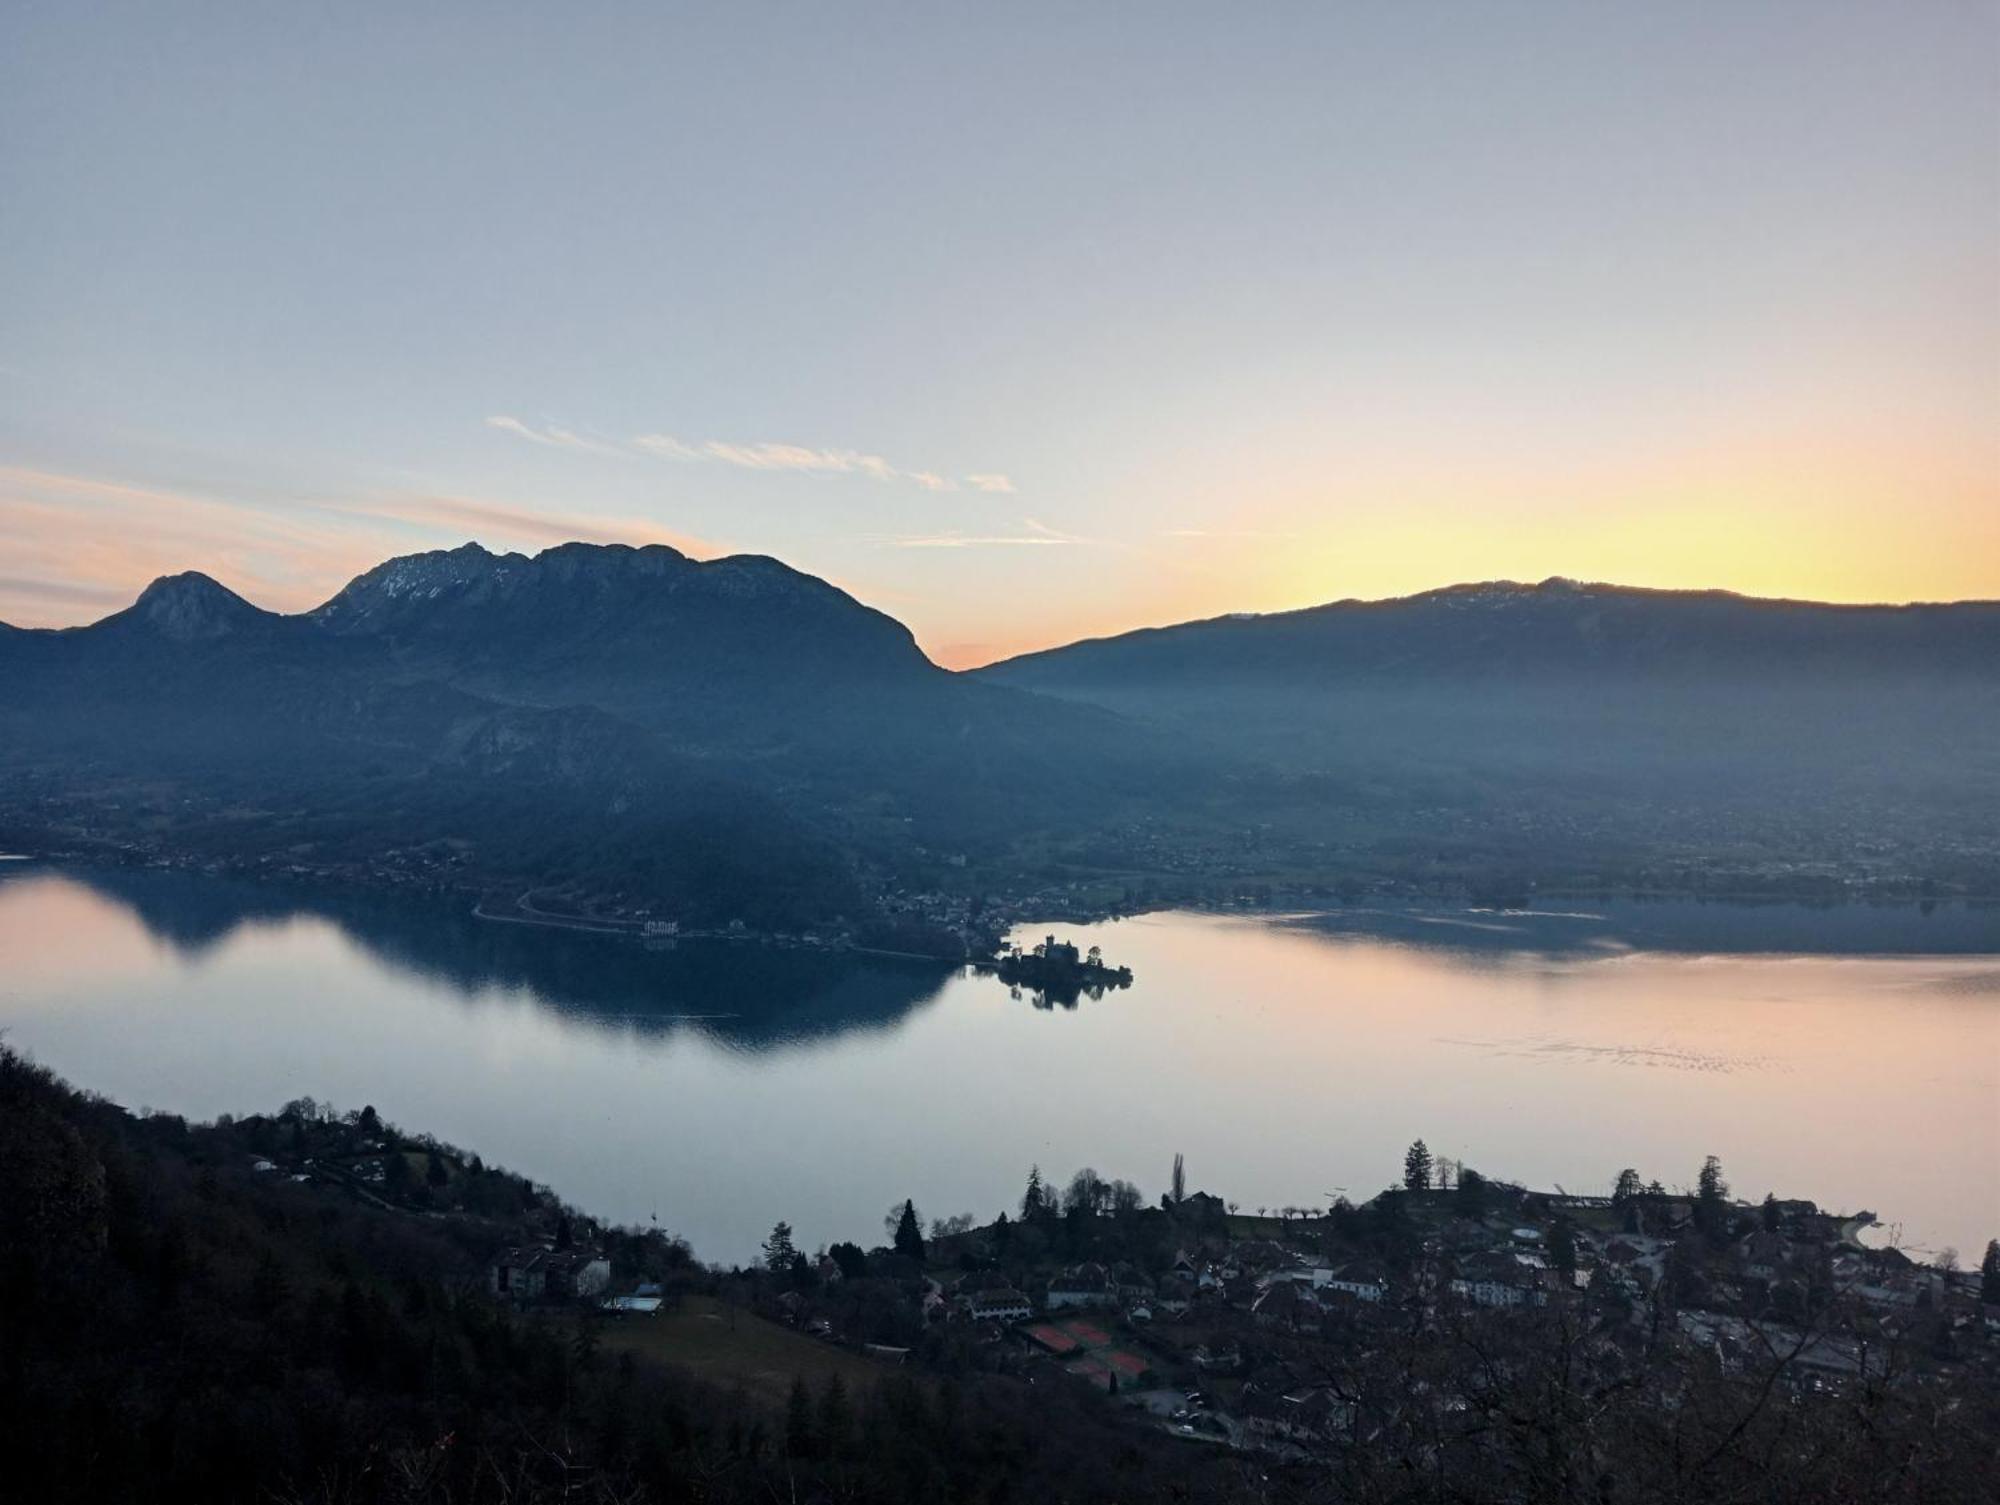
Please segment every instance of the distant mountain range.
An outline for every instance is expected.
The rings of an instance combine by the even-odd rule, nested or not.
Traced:
[[[1825,869],[1843,851],[1882,851],[1881,872],[1942,873],[1962,888],[2000,846],[2000,603],[1851,607],[1546,581],[1459,586],[1407,598],[1151,628],[953,675],[928,661],[905,626],[823,581],[757,555],[697,562],[669,548],[567,544],[530,557],[467,546],[388,560],[309,613],[271,614],[197,572],[155,580],[131,607],[83,628],[0,631],[0,813],[20,828],[85,802],[100,833],[129,826],[230,853],[259,849],[357,865],[386,848],[464,851],[476,871],[669,892],[684,909],[845,911],[886,874],[935,883],[952,863],[1014,884],[1107,873],[1139,886],[1172,875],[1359,870],[1425,883],[1476,872],[1685,874],[1706,859],[1760,872]]]
[[[1750,598],[1720,591],[1661,591],[1554,579],[1531,585],[1499,582],[1454,586],[1401,599],[1346,601],[1285,613],[1236,615],[1128,633],[1018,657],[979,671],[985,680],[1041,691],[1083,695],[1086,686],[1119,692],[1207,683],[1300,689],[1431,680],[1463,683],[1499,679],[1530,683],[1575,677],[1723,682],[1884,675],[2000,683],[2000,601],[1863,607]]]

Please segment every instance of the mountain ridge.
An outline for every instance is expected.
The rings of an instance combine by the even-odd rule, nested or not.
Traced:
[[[1522,876],[1694,889],[1705,863],[1726,857],[1738,883],[2000,892],[2000,603],[1827,604],[1550,581],[1468,583],[1408,597],[1146,628],[953,674],[930,661],[903,623],[767,555],[696,561],[667,547],[566,544],[529,556],[465,546],[384,560],[307,613],[271,614],[195,572],[161,578],[130,607],[83,628],[0,631],[0,815],[11,801],[26,829],[86,802],[110,831],[207,811],[204,841],[369,862],[370,843],[463,845],[493,880],[538,882],[554,871],[610,891],[730,892],[731,913],[806,873],[795,912],[855,913],[853,879],[918,887],[1119,884],[1132,893],[1190,893],[1247,873],[1345,874],[1426,887],[1460,882],[1517,894]]]
[[[1021,654],[967,672],[976,676],[1046,692],[1099,675],[1178,672],[1261,673],[1287,668],[1326,678],[1331,671],[1469,670],[1478,664],[1413,663],[1410,650],[1423,646],[1420,635],[1450,621],[1464,643],[1485,647],[1485,668],[1524,666],[1496,661],[1492,651],[1513,642],[1578,659],[1623,644],[1631,667],[1661,668],[1671,663],[1678,645],[1689,671],[1705,667],[1691,656],[1698,647],[1739,661],[1753,649],[1827,659],[1853,641],[1812,642],[1812,633],[1832,631],[1849,639],[1871,626],[1907,638],[1920,629],[1933,629],[1930,641],[1886,645],[1909,656],[1939,648],[1949,666],[1989,672],[2000,653],[2000,601],[1840,603],[1752,596],[1720,589],[1680,590],[1552,578],[1533,584],[1504,580],[1456,584],[1400,597],[1341,600],[1274,613],[1232,613],[1121,632]],[[1318,634],[1320,649],[1346,648],[1351,656],[1330,664],[1326,659],[1284,661],[1275,651],[1281,644],[1303,651]],[[1352,656],[1354,649],[1387,647],[1383,628],[1395,636],[1395,660],[1372,663]],[[1551,621],[1575,623],[1572,641],[1546,635]],[[1160,662],[1163,651],[1179,646],[1189,653],[1178,665]],[[1545,633],[1538,644],[1528,634],[1536,627]],[[1707,667],[1728,667],[1711,656]]]

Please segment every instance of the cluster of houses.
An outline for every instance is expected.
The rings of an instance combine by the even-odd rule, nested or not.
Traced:
[[[1085,1310],[1114,1314],[1137,1327],[1197,1314],[1209,1318],[1234,1311],[1256,1326],[1294,1334],[1317,1333],[1333,1313],[1358,1307],[1379,1308],[1391,1295],[1391,1275],[1383,1261],[1362,1253],[1338,1260],[1261,1238],[1232,1243],[1212,1252],[1195,1248],[1177,1249],[1169,1269],[1154,1277],[1132,1263],[1083,1262],[1060,1268],[1028,1292],[999,1270],[978,1270],[932,1290],[926,1302],[928,1316],[998,1324],[1025,1323],[1038,1316]],[[1512,1306],[1545,1303],[1553,1276],[1540,1252],[1505,1249],[1478,1252],[1455,1262],[1446,1284],[1452,1294],[1480,1307]]]
[[[1044,1368],[1154,1408],[1161,1425],[1219,1443],[1306,1458],[1351,1441],[1356,1413],[1326,1378],[1340,1355],[1366,1350],[1370,1334],[1535,1310],[1566,1300],[1589,1302],[1601,1315],[1596,1338],[1617,1347],[1620,1319],[1656,1330],[1662,1311],[1680,1341],[1736,1371],[1770,1361],[1775,1337],[1797,1367],[1790,1384],[1834,1384],[1882,1372],[1881,1340],[1905,1334],[1930,1345],[1940,1320],[1965,1337],[1970,1360],[2000,1373],[2000,1312],[1979,1302],[1977,1280],[1855,1242],[1859,1224],[1796,1202],[1730,1208],[1723,1236],[1697,1230],[1692,1199],[1651,1195],[1637,1208],[1493,1185],[1483,1213],[1440,1193],[1409,1199],[1394,1239],[1370,1210],[1264,1229],[1277,1236],[1244,1236],[1219,1202],[1196,1193],[1175,1205],[1087,1219],[1084,1246],[1120,1256],[1062,1262],[1047,1255],[1055,1227],[1011,1262],[1000,1226],[964,1231],[931,1252],[930,1274],[888,1276],[946,1341],[969,1341],[994,1367],[1031,1376]],[[511,1303],[586,1302],[607,1313],[644,1313],[660,1305],[657,1287],[610,1295],[611,1265],[596,1249],[541,1243],[506,1249],[489,1267],[490,1293]],[[833,1329],[814,1297],[846,1281],[841,1264],[822,1254],[775,1301],[798,1326],[831,1339]],[[1824,1309],[1832,1292],[1859,1318],[1806,1331],[1805,1312]],[[1800,1326],[1787,1326],[1787,1303],[1797,1301]]]
[[[1806,1201],[1729,1209],[1733,1230],[1719,1241],[1698,1232],[1692,1198],[1650,1197],[1638,1209],[1493,1184],[1485,1213],[1467,1213],[1446,1193],[1412,1200],[1405,1244],[1393,1264],[1371,1252],[1372,1239],[1344,1237],[1330,1219],[1278,1230],[1276,1237],[1231,1237],[1227,1219],[1148,1212],[1135,1214],[1168,1241],[1136,1260],[984,1268],[930,1284],[924,1307],[930,1321],[981,1326],[998,1362],[1051,1363],[1112,1389],[1132,1373],[1203,1387],[1212,1408],[1162,1421],[1183,1431],[1205,1428],[1234,1445],[1305,1454],[1345,1436],[1353,1415],[1310,1356],[1361,1342],[1373,1322],[1432,1321],[1443,1312],[1530,1312],[1572,1298],[1639,1325],[1655,1322],[1664,1302],[1679,1337],[1732,1369],[1768,1361],[1773,1337],[1804,1333],[1786,1326],[1786,1302],[1823,1303],[1835,1292],[1873,1337],[1833,1330],[1796,1343],[1794,1384],[1827,1383],[1876,1373],[1882,1360],[1869,1344],[1943,1320],[1966,1333],[2000,1367],[2000,1320],[1977,1300],[1976,1281],[1855,1242],[1859,1220],[1823,1213]],[[1088,1343],[1070,1353],[1073,1331],[1107,1334],[1120,1359],[1086,1363]],[[1129,1236],[1113,1241],[1139,1252],[1146,1240]]]
[[[551,1245],[533,1245],[506,1249],[491,1262],[488,1271],[489,1295],[520,1305],[548,1301],[579,1301],[600,1296],[610,1287],[612,1272],[609,1260],[593,1249],[558,1249]]]

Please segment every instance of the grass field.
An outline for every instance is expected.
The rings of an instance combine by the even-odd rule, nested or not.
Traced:
[[[888,1370],[885,1363],[825,1343],[732,1307],[710,1296],[689,1296],[677,1310],[600,1321],[597,1330],[603,1352],[626,1352],[679,1366],[722,1386],[740,1384],[748,1391],[781,1403],[797,1375],[816,1391],[837,1373],[851,1391],[869,1386]]]

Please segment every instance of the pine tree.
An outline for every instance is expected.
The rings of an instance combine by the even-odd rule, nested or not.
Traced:
[[[925,1258],[925,1247],[920,1223],[914,1209],[913,1201],[906,1200],[901,1218],[895,1233],[893,1245],[895,1252],[922,1264]]]
[[[1035,1222],[1047,1209],[1047,1196],[1037,1164],[1031,1168],[1021,1207],[1021,1217],[1024,1222]]]
[[[1718,1157],[1711,1155],[1706,1158],[1698,1178],[1698,1189],[1693,1214],[1694,1224],[1713,1241],[1721,1239],[1726,1234],[1728,1221],[1727,1201],[1729,1188],[1722,1175]]]
[[[785,1274],[791,1271],[797,1258],[790,1225],[781,1220],[774,1227],[772,1232],[763,1245],[764,1260],[768,1270],[775,1274]]]
[[[1432,1158],[1424,1141],[1420,1138],[1413,1142],[1406,1153],[1404,1171],[1404,1186],[1411,1191],[1426,1191],[1430,1188],[1432,1168]]]
[[[1176,1205],[1182,1202],[1185,1196],[1185,1171],[1183,1154],[1177,1152],[1174,1157],[1171,1184],[1171,1200]]]
[[[1612,1195],[1614,1203],[1623,1204],[1641,1195],[1644,1189],[1638,1172],[1629,1166],[1618,1173]]]
[[[1981,1282],[1981,1300],[1986,1303],[2000,1305],[2000,1240],[1990,1240],[1988,1244],[1980,1266]]]
[[[785,1444],[787,1454],[794,1458],[807,1458],[813,1455],[814,1447],[812,1407],[811,1396],[802,1377],[795,1377],[788,1398],[786,1414]]]
[[[1701,1201],[1719,1204],[1728,1198],[1729,1186],[1722,1176],[1719,1158],[1713,1155],[1708,1155],[1698,1177],[1698,1197]]]

